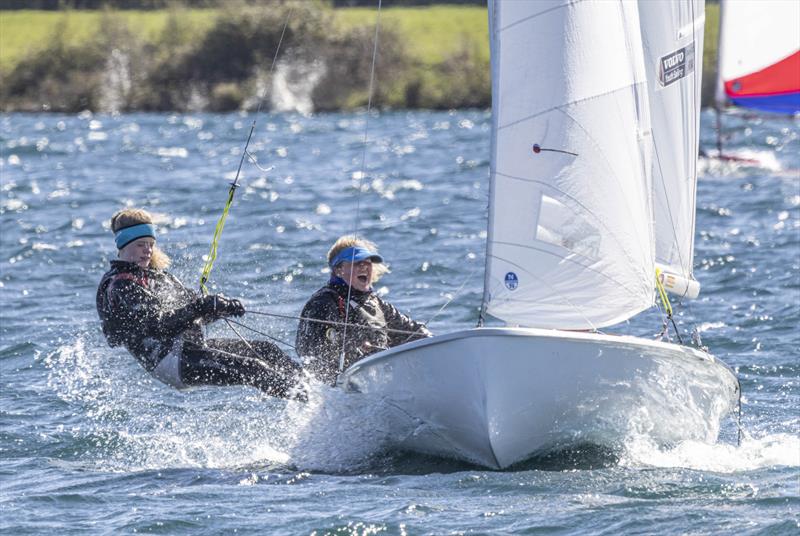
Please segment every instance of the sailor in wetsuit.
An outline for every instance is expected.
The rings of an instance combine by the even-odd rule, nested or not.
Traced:
[[[300,367],[273,344],[266,341],[226,339],[205,339],[201,325],[223,318],[242,315],[246,312],[240,301],[219,295],[201,296],[186,287],[175,277],[165,270],[169,264],[169,258],[155,246],[156,236],[151,214],[141,209],[125,209],[114,215],[111,221],[120,260],[111,261],[111,268],[103,277],[98,287],[96,303],[104,334],[111,347],[123,346],[157,379],[179,389],[197,385],[250,385],[276,397],[288,397],[298,378]]]
[[[338,239],[328,253],[327,259],[331,270],[331,277],[328,283],[314,294],[303,308],[296,338],[297,354],[303,358],[306,369],[321,381],[333,384],[339,372],[340,356],[344,351],[344,368],[373,353],[414,340],[431,336],[425,325],[415,321],[404,315],[373,292],[372,284],[388,271],[373,242],[351,236],[345,236]]]

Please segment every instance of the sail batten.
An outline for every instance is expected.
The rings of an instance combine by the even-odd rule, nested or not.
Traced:
[[[602,94],[592,95],[579,100],[571,101],[537,113],[530,116],[517,119],[510,123],[496,126],[498,131],[535,118],[543,114],[554,111],[563,111],[571,106],[577,105],[586,102],[604,97],[620,91],[625,91],[630,89],[631,85],[627,85],[612,89],[607,92]]]

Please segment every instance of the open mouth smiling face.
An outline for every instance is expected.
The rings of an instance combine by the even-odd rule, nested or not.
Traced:
[[[365,260],[354,263],[346,262],[341,263],[337,268],[337,276],[344,280],[350,286],[358,290],[365,291],[369,290],[372,280],[372,270],[373,266],[371,260]]]

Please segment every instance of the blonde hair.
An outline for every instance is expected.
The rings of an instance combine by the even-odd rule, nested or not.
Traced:
[[[119,211],[112,216],[110,223],[112,232],[116,232],[121,229],[135,225],[144,223],[153,224],[153,218],[151,214],[144,209],[132,208],[128,208]],[[157,245],[154,245],[149,265],[149,268],[161,270],[168,268],[171,263],[171,261],[167,254],[160,250]]]
[[[327,256],[328,264],[344,249],[357,246],[365,248],[377,254],[379,252],[376,244],[368,240],[351,235],[346,235],[337,239],[328,252]],[[372,275],[372,279],[371,283],[375,283],[384,275],[390,271],[384,263],[373,263]]]

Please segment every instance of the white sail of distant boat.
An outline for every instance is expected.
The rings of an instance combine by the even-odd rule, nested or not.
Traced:
[[[703,350],[627,336],[606,335],[596,330],[623,322],[654,304],[656,273],[660,273],[668,289],[682,296],[696,296],[699,288],[692,275],[700,62],[704,16],[702,0],[597,2],[496,0],[489,3],[492,67],[493,116],[486,272],[482,313],[504,321],[508,327],[481,327],[422,340],[383,351],[351,366],[339,377],[339,385],[385,407],[394,417],[389,429],[396,447],[463,459],[489,467],[504,468],[543,451],[582,442],[615,446],[638,426],[660,443],[688,439],[716,441],[721,419],[733,408],[738,388],[736,377],[725,365]]]

